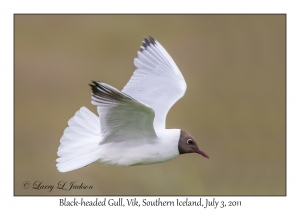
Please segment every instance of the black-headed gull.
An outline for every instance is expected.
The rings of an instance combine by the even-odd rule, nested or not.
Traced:
[[[199,149],[196,142],[191,135],[180,129],[166,129],[165,126],[166,117],[169,110],[185,93],[186,89],[186,83],[179,69],[171,57],[158,41],[151,37],[144,39],[143,44],[140,48],[134,61],[136,68],[131,78],[122,91],[104,83],[93,81],[91,85],[92,91],[92,104],[97,106],[99,117],[84,107],[79,110],[75,114],[68,122],[68,126],[64,131],[63,135],[60,140],[60,144],[58,151],[57,167],[60,172],[65,172],[77,169],[88,165],[94,162],[99,162],[104,164],[120,166],[126,166],[157,163],[169,160],[181,154],[190,153],[198,153],[207,158],[207,154]]]

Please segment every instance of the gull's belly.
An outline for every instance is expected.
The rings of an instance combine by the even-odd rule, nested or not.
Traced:
[[[162,162],[169,160],[179,155],[177,148],[176,149],[165,147],[161,147],[161,145],[152,144],[130,145],[125,145],[121,143],[116,143],[102,151],[107,151],[103,155],[98,161],[99,162],[110,165],[123,166],[137,165],[150,164]]]

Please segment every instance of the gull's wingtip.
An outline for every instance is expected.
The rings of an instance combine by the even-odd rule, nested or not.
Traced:
[[[143,35],[144,41],[142,41],[148,44],[150,44],[150,43],[154,45],[156,43],[156,39],[149,35],[148,38],[144,36]]]
[[[152,45],[155,46],[153,45],[157,44],[156,40],[151,36],[149,34],[149,38],[148,38],[144,36],[143,35],[144,40],[142,42],[142,46],[141,46],[139,51],[142,52]]]
[[[156,39],[155,39],[151,36],[149,34],[149,39],[150,41],[153,45],[156,44]]]

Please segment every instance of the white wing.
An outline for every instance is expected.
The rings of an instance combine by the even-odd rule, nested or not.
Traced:
[[[100,119],[101,134],[103,139],[100,144],[109,142],[111,141],[116,142],[120,141],[137,140],[141,143],[143,143],[142,140],[150,139],[156,137],[156,135],[153,127],[154,111],[150,108],[118,90],[106,84],[98,82],[94,82],[90,85],[92,88],[92,104],[98,106],[98,111]]]
[[[134,60],[134,64],[137,68],[133,74],[133,75],[122,91],[130,96],[152,108],[155,112],[154,127],[157,134],[160,130],[165,129],[165,124],[166,116],[169,110],[184,94],[186,90],[186,83],[179,69],[171,57],[163,47],[153,37],[148,38],[150,39],[144,38],[143,45],[138,52],[137,56]]]

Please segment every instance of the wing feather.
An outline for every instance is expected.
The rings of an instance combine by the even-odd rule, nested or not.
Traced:
[[[90,85],[92,89],[92,104],[98,106],[98,111],[100,119],[101,134],[104,137],[101,143],[106,143],[112,141],[116,142],[120,141],[137,140],[150,139],[156,137],[156,135],[153,126],[154,112],[151,108],[144,104],[138,101],[126,94],[121,92],[115,88],[104,83],[97,82],[93,81]]]
[[[165,129],[165,124],[166,116],[169,110],[184,94],[186,90],[186,83],[179,69],[171,57],[158,41],[151,37],[149,39],[145,38],[137,54],[137,56],[134,60],[134,64],[137,68],[134,72],[131,78],[122,91],[144,104],[150,107],[155,111],[154,126],[156,133],[160,132],[163,129]]]

